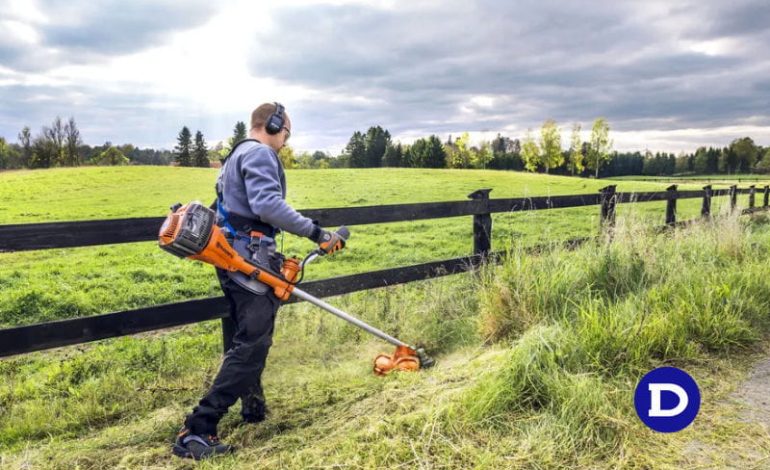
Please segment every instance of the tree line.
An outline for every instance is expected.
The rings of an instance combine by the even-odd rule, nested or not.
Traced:
[[[418,167],[422,168],[495,169],[541,171],[548,173],[563,167],[572,174],[581,174],[586,169],[594,171],[597,176],[600,168],[611,158],[612,143],[609,137],[609,125],[605,119],[600,118],[593,122],[590,142],[581,142],[580,125],[576,124],[573,128],[569,150],[563,151],[559,128],[554,120],[547,120],[542,127],[538,139],[528,130],[523,142],[499,134],[491,141],[472,146],[467,131],[454,139],[451,134],[445,142],[435,135],[417,139],[410,146],[392,142],[390,132],[378,126],[369,128],[365,134],[359,131],[354,132],[343,152],[339,157],[343,166],[354,168],[381,167]]]
[[[758,145],[749,137],[735,138],[727,147],[699,147],[694,153],[681,153],[677,155],[665,152],[659,152],[653,153],[649,151],[639,152],[614,153],[606,166],[599,171],[599,177],[634,175],[659,176],[707,174],[730,174],[747,173],[770,174],[770,147],[765,147]]]
[[[420,138],[409,144],[394,141],[389,131],[379,126],[372,126],[365,132],[355,131],[341,153],[335,156],[323,151],[297,153],[289,146],[285,146],[278,155],[286,168],[365,168],[388,167],[484,169],[534,171],[564,175],[604,177],[631,175],[663,176],[701,174],[770,173],[770,148],[759,146],[749,137],[735,139],[726,147],[701,147],[691,154],[642,151],[616,152],[609,135],[610,127],[606,119],[598,118],[592,123],[589,141],[582,141],[580,123],[573,124],[569,141],[563,142],[559,127],[553,119],[546,120],[536,135],[530,128],[521,140],[498,134],[494,139],[473,145],[467,132],[455,137],[450,136],[444,141],[436,135]],[[0,136],[0,168],[47,168],[59,166],[147,164],[209,167],[212,162],[225,157],[235,143],[247,137],[246,124],[241,121],[236,122],[232,134],[227,140],[209,148],[201,131],[197,130],[194,137],[186,125],[180,130],[174,150],[139,149],[131,144],[114,145],[110,142],[97,146],[84,145],[74,117],[65,121],[57,116],[50,126],[44,126],[34,137],[27,125],[18,133],[18,143],[10,143]]]
[[[58,115],[49,126],[43,126],[38,134],[33,136],[30,128],[26,125],[17,136],[19,144],[8,143],[4,138],[0,137],[0,168],[47,168],[53,166],[77,166],[82,163],[79,148],[82,144],[80,133],[74,118],[70,117],[66,122]]]
[[[584,142],[581,137],[582,124],[574,123],[569,139],[564,146],[559,126],[551,119],[544,122],[537,136],[530,128],[521,140],[499,134],[490,141],[471,145],[468,132],[454,138],[450,135],[444,143],[435,135],[418,139],[409,145],[393,142],[389,131],[378,126],[370,127],[366,133],[355,131],[339,157],[323,157],[334,162],[314,167],[346,167],[357,168],[380,167],[463,168],[533,171],[563,175],[602,177],[633,175],[658,176],[700,174],[770,173],[770,148],[758,145],[749,137],[736,138],[726,147],[700,147],[694,153],[640,152],[619,152],[614,150],[608,120],[599,117],[592,123],[589,139]],[[317,162],[324,159],[313,158]]]
[[[173,154],[168,150],[140,149],[131,144],[115,145],[108,141],[101,145],[91,146],[83,143],[82,137],[74,116],[65,121],[58,115],[49,126],[43,126],[37,134],[33,135],[29,126],[24,126],[17,136],[17,143],[7,141],[4,137],[0,137],[0,169],[17,169],[26,168],[31,169],[61,167],[74,167],[84,165],[120,165],[131,164],[154,165],[167,165],[173,160]]]

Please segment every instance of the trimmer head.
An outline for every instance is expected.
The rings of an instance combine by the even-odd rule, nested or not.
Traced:
[[[379,354],[375,360],[373,370],[376,375],[384,376],[394,370],[405,371],[416,371],[422,368],[428,368],[435,365],[435,361],[427,355],[423,348],[413,349],[407,346],[397,346],[393,355]]]

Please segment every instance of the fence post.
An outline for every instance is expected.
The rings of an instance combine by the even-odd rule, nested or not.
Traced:
[[[611,185],[600,189],[601,196],[600,199],[601,205],[600,222],[600,226],[603,230],[606,226],[610,227],[614,227],[615,223],[615,218],[616,194],[615,196],[616,189],[616,185]]]
[[[730,205],[730,211],[732,212],[736,209],[737,203],[737,185],[733,185],[729,187]]]
[[[489,209],[489,194],[492,189],[480,189],[468,195],[470,199],[483,201],[487,212],[482,214],[474,214],[473,219],[473,255],[481,255],[483,259],[488,255],[491,249],[492,218]]]
[[[763,206],[767,208],[769,204],[770,206],[770,185],[765,185],[764,188],[764,197]]]
[[[701,216],[704,218],[709,218],[711,210],[712,187],[711,185],[707,185],[703,187],[704,192],[703,201],[701,212]]]
[[[675,184],[667,188],[668,196],[665,220],[666,225],[671,226],[675,225],[676,221],[677,190],[677,185]]]
[[[749,188],[750,188],[749,197],[749,208],[754,208],[755,204],[755,185],[750,185]]]

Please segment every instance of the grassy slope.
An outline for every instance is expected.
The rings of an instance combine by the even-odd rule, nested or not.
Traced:
[[[377,379],[368,374],[369,358],[383,347],[335,319],[299,304],[282,310],[265,384],[274,415],[262,426],[237,427],[237,412],[227,416],[222,426],[223,436],[243,449],[236,457],[205,464],[199,468],[240,468],[264,465],[298,468],[318,466],[383,467],[572,467],[576,466],[673,467],[760,464],[770,452],[770,437],[761,427],[737,420],[739,408],[726,397],[745,369],[747,355],[732,356],[756,344],[757,332],[766,331],[767,296],[750,294],[770,291],[763,275],[770,247],[764,226],[745,235],[733,225],[684,238],[620,237],[617,250],[588,247],[575,253],[556,252],[535,258],[516,256],[508,267],[485,274],[482,290],[469,275],[334,298],[333,302],[404,338],[420,338],[440,357],[439,367],[425,373]],[[219,334],[216,321],[173,331],[0,361],[0,467],[16,468],[29,464],[34,468],[193,468],[169,456],[167,442],[183,415],[204,390],[219,362]],[[705,403],[695,424],[682,433],[662,437],[641,427],[629,407],[632,387],[642,370],[661,361],[686,367],[700,382]],[[145,274],[135,273],[157,249],[139,243],[126,268],[117,247],[100,249],[107,292],[110,282],[135,293],[160,283],[156,295],[215,295],[208,270],[194,271],[190,262],[177,272],[145,267]],[[666,339],[677,328],[693,329],[680,308],[693,302],[687,289],[666,290],[667,280],[689,286],[709,272],[700,285],[710,308],[695,307],[700,326],[668,349],[644,348]],[[57,288],[76,269],[65,261],[98,262],[74,250],[59,250],[62,263],[48,285]],[[366,261],[349,255],[361,245],[375,253],[379,246],[365,233],[338,262],[353,270],[367,270]],[[445,237],[432,221],[421,228],[437,241],[406,250],[413,257],[437,258],[435,245]],[[1,255],[21,274],[36,268],[38,253]],[[509,188],[515,178],[506,173],[466,172],[465,178],[488,173],[506,181],[495,188]],[[629,330],[645,332],[644,341],[630,341],[636,352],[629,360]],[[654,312],[645,329],[636,323],[639,309]],[[658,253],[662,254],[648,263],[639,253]],[[93,301],[96,290],[82,293],[84,302]],[[154,291],[135,302],[153,302]],[[482,346],[484,337],[496,340],[493,346]],[[322,270],[332,270],[337,262],[329,262]],[[562,221],[567,231],[575,221]],[[373,188],[365,196],[378,199]],[[288,176],[317,177],[297,172]]]

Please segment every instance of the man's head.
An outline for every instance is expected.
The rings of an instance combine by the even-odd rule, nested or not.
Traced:
[[[277,152],[284,146],[291,133],[291,121],[279,103],[264,103],[255,109],[251,115],[251,123],[250,136],[271,147]],[[271,131],[278,131],[273,133]]]

